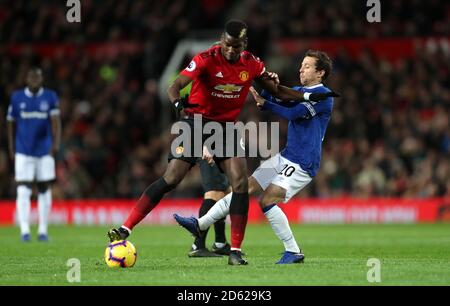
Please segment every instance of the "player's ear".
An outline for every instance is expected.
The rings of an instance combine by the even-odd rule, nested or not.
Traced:
[[[320,70],[319,69],[318,74],[321,79],[322,81],[325,74],[325,70]]]

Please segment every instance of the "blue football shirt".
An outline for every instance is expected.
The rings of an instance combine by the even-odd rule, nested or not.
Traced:
[[[15,152],[34,157],[41,157],[50,153],[52,142],[51,116],[59,115],[59,101],[58,97],[54,91],[44,88],[40,88],[38,92],[34,94],[27,88],[15,91],[12,95],[7,115],[7,121],[16,121],[15,136]]]
[[[289,120],[287,136],[287,143],[284,149],[279,153],[284,157],[292,162],[299,164],[303,170],[307,172],[312,178],[316,175],[320,166],[322,142],[330,119],[333,106],[333,98],[330,97],[323,101],[317,103],[313,102],[297,102],[281,103],[265,91],[260,94],[267,100],[263,108],[271,111]],[[292,88],[298,91],[314,93],[321,93],[330,92],[330,90],[322,84],[318,84],[310,87],[302,87],[298,86]]]

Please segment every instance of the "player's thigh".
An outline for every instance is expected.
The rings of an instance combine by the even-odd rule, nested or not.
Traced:
[[[286,190],[285,198],[283,202],[285,203],[296,194],[304,188],[310,183],[312,179],[307,172],[302,169],[299,165],[292,163],[288,162],[287,167],[283,167],[284,170],[279,172],[279,174],[273,179],[272,184],[280,187]]]
[[[34,181],[36,176],[37,165],[37,161],[34,157],[16,153],[15,156],[15,179],[17,183],[30,183]]]
[[[245,158],[234,157],[230,158],[221,161],[220,166],[227,176],[229,180],[231,186],[234,192],[243,193],[248,191],[247,166]]]
[[[39,182],[49,182],[54,181],[56,177],[55,174],[55,160],[52,155],[48,155],[41,157],[37,158],[37,167],[36,180]]]
[[[169,163],[163,176],[164,179],[168,185],[175,185],[179,184],[184,177],[194,165],[194,164],[191,163],[180,159],[171,159]]]
[[[279,158],[278,154],[265,161],[255,170],[251,176],[252,184],[254,186],[249,186],[249,191],[253,187],[257,187],[257,190],[262,191],[266,189],[270,185],[272,181],[278,174],[276,169],[279,162]],[[250,184],[250,179],[249,182]]]
[[[272,184],[270,184],[263,193],[261,197],[259,202],[260,206],[264,208],[265,207],[269,205],[279,203],[284,201],[286,197],[287,190],[285,188]]]
[[[209,164],[204,160],[199,160],[198,163],[200,169],[201,177],[202,184],[205,195],[205,198],[209,198],[214,199],[217,197],[222,198],[229,187],[229,183],[227,177],[219,168],[216,164]]]

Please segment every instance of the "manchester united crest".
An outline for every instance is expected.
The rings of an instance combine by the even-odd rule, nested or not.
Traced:
[[[243,81],[247,81],[249,78],[249,73],[246,71],[241,71],[239,75],[240,79]]]

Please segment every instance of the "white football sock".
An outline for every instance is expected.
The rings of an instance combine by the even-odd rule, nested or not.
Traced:
[[[52,197],[51,190],[49,187],[46,192],[38,194],[38,203],[39,223],[38,234],[47,234],[48,222],[50,212],[52,203]]]
[[[198,223],[201,230],[205,230],[209,228],[210,226],[211,225],[228,215],[231,201],[232,193],[229,193],[223,198],[215,203],[211,208],[205,215],[198,219]]]
[[[24,185],[19,185],[17,188],[17,193],[16,206],[17,214],[21,232],[22,235],[30,233],[30,215],[31,203],[30,199],[32,192],[30,188]]]
[[[298,245],[296,241],[290,228],[288,220],[286,216],[282,210],[276,205],[264,213],[277,237],[283,242],[286,251],[297,253],[301,252]]]

